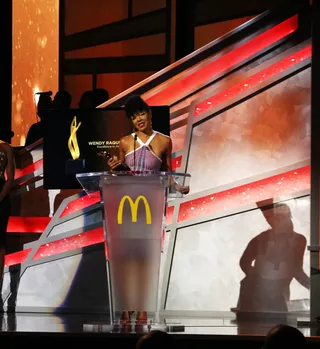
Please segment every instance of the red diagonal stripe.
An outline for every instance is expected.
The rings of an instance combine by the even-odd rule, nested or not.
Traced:
[[[33,173],[33,172],[43,168],[43,159],[41,159],[33,163],[22,169],[16,169],[15,172],[15,179],[21,178],[22,177],[28,174]]]
[[[37,252],[35,254],[32,259],[35,260],[46,257],[51,256],[65,252],[71,251],[75,249],[81,248],[103,242],[104,240],[104,234],[103,227],[98,228],[85,232],[81,233],[68,237],[41,245]]]
[[[174,206],[169,206],[167,207],[166,216],[166,223],[167,225],[172,224],[172,220],[174,211]]]
[[[310,57],[311,57],[312,51],[311,45],[308,46],[293,54],[276,63],[265,69],[264,69],[248,78],[227,89],[222,91],[217,94],[212,96],[196,105],[194,113],[195,117],[213,108],[219,104],[224,102],[247,90],[248,90],[278,74]]]
[[[24,262],[31,251],[33,249],[29,248],[28,249],[16,252],[11,254],[7,254],[5,257],[5,267],[8,267],[13,265],[20,264]]]
[[[264,49],[277,42],[297,30],[298,26],[298,15],[296,15],[268,30],[231,51],[224,54],[221,57],[202,67],[195,72],[184,78],[176,78],[168,87],[148,98],[145,99],[149,105],[154,105],[171,104],[170,102],[177,100],[179,96],[187,94],[190,89],[200,86],[207,81],[226,71],[230,71],[234,66],[240,63]]]
[[[193,200],[187,201],[181,204],[178,216],[178,222],[201,217],[215,213],[254,203],[276,197],[289,195],[310,189],[310,166],[306,166],[301,168],[270,177],[240,186],[219,192],[213,192],[212,194]]]
[[[50,217],[33,217],[15,216],[11,216],[9,219],[7,231],[9,233],[42,233],[46,228],[51,219]]]
[[[100,195],[98,192],[96,196],[95,194],[94,197],[93,197],[86,195],[76,199],[69,202],[63,211],[60,216],[60,218],[88,207],[97,203],[100,201]]]

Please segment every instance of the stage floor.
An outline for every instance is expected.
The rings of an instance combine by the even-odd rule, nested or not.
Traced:
[[[265,336],[269,329],[275,325],[281,323],[285,323],[298,328],[307,337],[319,336],[320,341],[320,324],[314,323],[310,323],[308,317],[299,317],[289,316],[283,317],[247,316],[237,319],[235,315],[231,316],[206,318],[196,317],[183,317],[167,316],[165,319],[161,318],[162,325],[158,327],[155,325],[149,326],[136,326],[133,320],[131,327],[130,325],[122,329],[114,329],[110,324],[110,320],[108,316],[101,315],[81,314],[61,314],[57,315],[51,314],[18,312],[16,313],[0,313],[1,332],[26,332],[49,333],[68,333],[72,334],[89,333],[113,333],[140,334],[146,332],[151,329],[164,329],[165,324],[168,332],[177,334],[192,335],[213,335],[236,336],[240,335],[245,336]]]

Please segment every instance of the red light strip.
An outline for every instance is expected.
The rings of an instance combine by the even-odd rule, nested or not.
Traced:
[[[167,207],[166,216],[166,223],[167,225],[172,224],[173,215],[174,211],[174,206],[169,206]]]
[[[181,167],[182,159],[182,155],[181,155],[177,157],[172,159],[172,169],[173,171],[176,170],[176,169]]]
[[[310,189],[310,166],[306,166],[295,170],[270,177],[244,185],[208,195],[197,199],[185,202],[181,204],[178,216],[178,222],[180,222],[200,217],[245,205],[254,203],[276,197],[288,195]]]
[[[60,216],[60,218],[66,216],[70,214],[78,211],[95,204],[99,202],[100,202],[100,195],[98,192],[96,196],[95,194],[94,197],[93,197],[86,195],[69,202],[63,211]]]
[[[171,85],[154,95],[145,99],[149,105],[154,105],[171,104],[171,102],[178,100],[180,95],[186,95],[190,89],[200,86],[208,81],[208,79],[212,79],[222,73],[229,70],[234,66],[242,62],[260,51],[277,42],[297,30],[298,26],[298,14],[281,23],[245,43],[203,67],[192,74],[183,78],[174,80]]]
[[[201,114],[213,108],[217,105],[229,99],[234,97],[239,94],[265,81],[300,62],[310,57],[312,53],[312,49],[311,45],[308,46],[293,54],[263,70],[229,88],[203,101],[196,105],[194,113],[195,118]]]
[[[15,172],[15,179],[18,179],[33,172],[43,168],[43,159],[41,159],[33,163],[22,169],[16,169]]]
[[[35,254],[32,259],[34,260],[59,254],[65,252],[71,251],[75,249],[81,248],[99,243],[104,242],[104,234],[103,227],[101,227],[65,238],[41,245]]]
[[[28,248],[28,249],[17,252],[11,254],[7,254],[5,257],[5,267],[8,267],[14,265],[23,263],[25,261],[32,249],[30,248]]]
[[[50,217],[31,217],[15,216],[11,216],[9,219],[7,230],[8,233],[43,233],[51,219]]]

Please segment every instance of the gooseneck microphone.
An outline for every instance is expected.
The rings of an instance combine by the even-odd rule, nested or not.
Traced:
[[[134,159],[134,171],[136,171],[136,145],[137,135],[135,132],[134,139],[134,151],[133,149],[134,155],[133,153]]]

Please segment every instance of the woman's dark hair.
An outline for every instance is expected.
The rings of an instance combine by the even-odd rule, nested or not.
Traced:
[[[38,101],[37,106],[37,115],[41,118],[49,111],[52,109],[52,100],[49,94],[41,94]]]
[[[135,114],[141,112],[145,112],[149,113],[151,110],[148,104],[138,95],[133,95],[129,97],[125,105],[126,116],[129,118]]]

